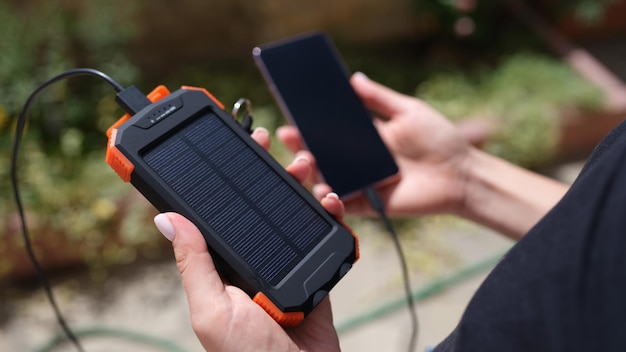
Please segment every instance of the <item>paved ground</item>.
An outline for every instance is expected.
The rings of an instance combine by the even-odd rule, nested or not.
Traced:
[[[71,325],[80,335],[86,351],[200,351],[201,347],[190,328],[186,302],[173,259],[169,258],[163,262],[132,266],[114,271],[101,287],[94,287],[84,277],[86,273],[74,273],[69,278],[55,278],[55,291],[59,304]],[[380,232],[375,224],[367,222],[359,226],[362,259],[331,293],[336,324],[341,330],[340,338],[343,351],[405,351],[410,330],[408,313],[404,307],[394,310],[393,303],[403,299],[398,259],[386,234]],[[418,239],[406,243],[415,291],[430,287],[432,283],[489,258],[494,258],[511,246],[511,242],[485,229],[444,217],[431,219],[413,229],[403,229],[406,238]],[[50,307],[39,289],[31,291],[20,291],[20,297],[4,303],[5,310],[0,312],[0,351],[41,351],[59,331]],[[417,351],[421,351],[443,339],[455,326],[472,294],[486,275],[487,269],[471,275],[460,275],[464,278],[445,290],[437,290],[433,296],[417,303],[420,330]],[[569,180],[576,174],[579,164],[567,169],[559,169],[559,177]],[[129,343],[132,333],[151,336],[150,340]],[[362,315],[387,310],[387,315],[373,318]],[[169,348],[155,348],[148,345],[155,339],[162,339],[155,344]],[[53,351],[75,351],[66,345]]]
[[[391,302],[402,302],[404,298],[399,273],[399,263],[396,254],[388,243],[376,243],[366,236],[362,241],[363,260],[356,266],[350,276],[340,283],[332,295],[336,321],[339,328],[358,317],[372,311]],[[500,254],[512,245],[509,241],[498,235],[479,228],[453,225],[437,235],[441,245],[448,246],[446,255],[449,259],[447,265],[437,264],[434,272],[414,274],[412,278],[415,291],[423,291],[441,278],[449,277],[462,269]],[[475,275],[468,275],[447,289],[439,290],[430,298],[419,301],[416,308],[419,321],[418,352],[442,340],[456,325],[469,299],[489,269],[479,270]],[[343,351],[406,351],[410,332],[410,323],[409,314],[404,306],[385,316],[370,321],[340,335]]]

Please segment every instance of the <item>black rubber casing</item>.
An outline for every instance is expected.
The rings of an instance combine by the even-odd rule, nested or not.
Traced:
[[[129,181],[161,212],[177,212],[192,221],[202,233],[223,277],[254,297],[261,291],[281,312],[301,312],[307,315],[346,273],[358,257],[357,239],[348,228],[327,213],[316,199],[242,129],[238,123],[206,94],[198,90],[181,89],[136,113],[119,127],[112,145],[134,165]],[[207,162],[200,160],[201,167],[210,171],[193,177],[198,182],[185,184],[184,193],[177,189],[177,182],[193,171],[192,162],[185,161],[185,172],[180,165],[187,156],[185,152],[171,156],[167,146],[183,145],[178,142],[183,134],[212,136],[212,131],[202,131],[214,125],[219,126],[221,139],[237,147],[237,152],[227,148],[229,167],[243,168],[256,164],[264,170],[268,167],[280,180],[272,190],[263,189],[267,185],[260,180],[247,181],[246,194],[266,193],[259,198],[240,196],[237,190],[224,193],[214,198],[209,195],[204,201],[211,204],[212,210],[194,208],[188,200],[205,189],[192,186],[202,185],[204,174],[220,174],[222,187],[216,187],[216,193],[243,181],[228,179],[228,175]],[[307,220],[325,230],[304,239],[308,244],[298,249],[299,231],[281,232],[277,219],[282,215],[261,211],[276,196],[286,200],[273,202],[276,209],[286,202],[296,204],[307,212]],[[235,227],[240,222],[251,221],[246,231],[227,237],[211,225],[218,216]],[[240,208],[232,204],[240,204],[254,214],[255,221],[238,217]],[[262,236],[272,239],[249,245],[240,242],[255,242],[259,237],[254,233],[259,229],[267,229]],[[214,143],[211,136],[194,142],[192,146]],[[274,251],[282,247],[297,254],[294,260],[292,253],[283,260],[284,253]],[[219,158],[220,146],[216,141],[211,158]],[[260,168],[256,167],[247,171],[246,175],[254,178]],[[234,160],[240,156],[247,165],[237,165]],[[267,170],[257,177],[269,177]],[[168,178],[171,172],[177,176]],[[300,214],[294,212],[292,219]],[[309,230],[302,227],[303,233]],[[235,178],[244,177],[242,173]],[[270,267],[273,262],[277,268]]]

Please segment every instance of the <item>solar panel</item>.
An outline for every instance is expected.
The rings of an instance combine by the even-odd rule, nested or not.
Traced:
[[[206,113],[194,119],[180,130],[146,152],[143,157],[146,164],[156,172],[171,189],[193,208],[208,225],[262,278],[272,285],[277,285],[330,230],[331,225],[286,184],[272,168],[261,159],[221,120],[211,113]]]

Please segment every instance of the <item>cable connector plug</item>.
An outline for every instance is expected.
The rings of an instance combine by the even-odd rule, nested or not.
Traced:
[[[118,104],[124,110],[131,115],[133,115],[152,103],[138,88],[132,85],[121,91],[117,94],[115,99]]]
[[[364,192],[367,199],[370,205],[376,212],[380,215],[385,213],[384,205],[377,192],[373,187],[369,187],[364,189]]]

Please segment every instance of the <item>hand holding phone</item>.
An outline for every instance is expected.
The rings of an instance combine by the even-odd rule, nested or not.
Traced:
[[[364,106],[350,85],[347,71],[330,39],[322,33],[313,33],[257,47],[253,51],[253,56],[280,107],[290,122],[297,126],[307,149],[314,155],[323,180],[331,186],[333,190],[343,198],[348,197],[364,189],[392,179],[399,172],[396,164],[376,130],[371,115]]]

